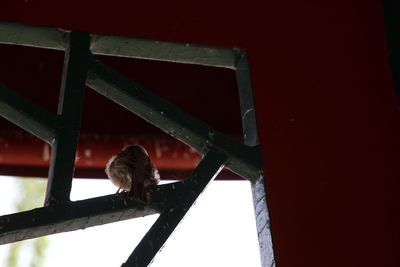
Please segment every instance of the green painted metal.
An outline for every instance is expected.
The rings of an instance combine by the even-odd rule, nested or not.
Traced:
[[[27,131],[44,140],[50,144],[53,142],[58,128],[59,128],[59,118],[57,115],[50,112],[9,88],[2,84],[0,84],[0,115]]]
[[[61,29],[50,28],[29,26],[20,24],[8,23],[0,23],[0,43],[17,45],[24,46],[37,47],[49,49],[61,50],[65,50],[65,45],[67,42],[67,37],[68,33]]]
[[[123,37],[92,35],[85,33],[7,23],[0,23],[0,43],[46,48],[66,51],[63,79],[58,114],[51,113],[8,88],[0,84],[0,112],[2,116],[42,139],[52,144],[52,156],[46,202],[52,206],[22,213],[0,216],[0,244],[60,232],[69,231],[130,218],[161,212],[161,216],[123,266],[147,266],[175,228],[200,193],[220,170],[222,164],[232,171],[251,181],[255,214],[260,247],[262,266],[275,266],[260,149],[259,145],[255,112],[247,53],[238,49],[217,48],[195,45],[174,43]],[[191,177],[185,181],[153,188],[149,191],[152,201],[138,212],[138,205],[122,195],[115,195],[75,202],[69,202],[76,148],[78,140],[85,82],[90,87],[195,149],[205,157]],[[227,68],[235,70],[239,93],[245,145],[239,143],[213,129],[203,122],[191,116],[165,100],[153,94],[137,83],[128,79],[113,69],[94,59],[91,53],[95,54],[116,56]]]
[[[251,82],[250,71],[248,62],[248,58],[246,53],[242,53],[239,61],[236,67],[236,73],[235,71],[241,110],[242,122],[243,133],[245,144],[249,146],[258,146],[259,144],[258,136],[257,131],[257,125],[255,108],[253,95]],[[260,159],[261,154],[257,155]]]
[[[71,202],[65,202],[55,203],[50,206],[23,212],[0,216],[0,245],[43,236],[82,229],[114,222],[135,218],[151,215],[163,212],[169,206],[176,201],[176,197],[182,198],[184,196],[179,194],[185,194],[184,190],[198,186],[193,178],[186,181],[165,184],[145,189],[145,194],[149,196],[149,202],[145,205],[138,203],[130,197],[127,192]],[[211,178],[213,176],[212,170],[208,170]],[[219,160],[215,157],[207,157],[210,159]],[[200,180],[197,176],[193,175],[198,182]],[[202,171],[202,178],[206,173]],[[210,163],[204,162],[203,166]]]
[[[274,267],[276,266],[272,242],[271,226],[267,204],[264,176],[262,171],[260,175],[251,183],[253,202],[254,211],[256,219],[256,224],[260,251],[261,261],[262,267]],[[237,66],[236,77],[238,87],[241,110],[244,141],[246,145],[251,146],[259,147],[256,116],[255,108],[252,89],[250,72],[247,54],[243,53],[241,58]],[[261,154],[258,155],[261,159]]]
[[[91,34],[91,50],[93,54],[124,57],[180,63],[202,65],[235,69],[236,64],[242,52],[238,49],[213,47],[189,44],[185,44],[152,40],[114,36],[108,36]],[[68,30],[42,27],[36,27],[10,23],[0,23],[0,43],[37,47],[60,50],[65,50],[69,32]]]
[[[69,198],[72,185],[72,179],[74,171],[76,151],[80,131],[81,117],[86,77],[88,67],[90,38],[88,33],[80,32],[71,32],[70,37],[65,56],[63,77],[58,108],[61,124],[54,143],[52,147],[51,162],[48,179],[48,184],[45,203],[50,205],[52,202],[69,201]]]
[[[162,200],[158,197],[154,197],[154,201],[144,208],[124,194],[113,194],[94,198],[71,202],[56,203],[50,206],[12,214],[0,216],[0,245],[43,236],[82,229],[98,225],[134,218],[141,217],[158,213],[158,206],[162,204]]]
[[[210,66],[234,69],[237,61],[240,56],[240,51],[237,49],[233,49],[212,47],[196,45],[156,41],[143,39],[108,36],[92,35],[91,51],[94,54],[116,56],[141,59],[163,61]]]
[[[97,61],[93,61],[88,72],[87,85],[101,94],[136,114],[157,127],[203,154],[207,151],[210,146],[214,147],[227,155],[228,159],[226,164],[227,168],[249,180],[254,181],[259,177],[262,167],[262,163],[260,159],[260,150],[256,147],[249,147],[232,140],[231,138],[213,129],[203,122],[184,112],[175,106],[163,99],[153,94],[142,86],[130,80],[115,70],[96,60]]]
[[[148,266],[152,261],[155,256],[163,246],[166,241],[178,225],[197,198],[205,188],[218,174],[222,169],[227,156],[212,150],[205,155],[205,156],[198,166],[188,179],[178,185],[181,186],[175,186],[169,197],[166,205],[160,216],[137,246],[126,262],[121,266],[125,267]]]

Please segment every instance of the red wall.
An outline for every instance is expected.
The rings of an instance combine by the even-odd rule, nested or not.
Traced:
[[[252,69],[262,147],[264,155],[275,251],[279,267],[299,266],[400,266],[399,251],[400,176],[399,159],[400,121],[388,61],[382,1],[361,0],[323,1],[281,1],[277,3],[265,1],[182,1],[129,1],[91,1],[84,2],[40,0],[2,1],[0,8],[0,20],[47,26],[86,30],[93,32],[232,47],[236,46],[248,49]]]

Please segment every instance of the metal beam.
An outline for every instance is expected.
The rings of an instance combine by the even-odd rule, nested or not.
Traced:
[[[108,196],[98,201],[87,200],[80,202],[61,202],[69,200],[79,128],[85,80],[87,75],[87,85],[176,138],[195,149],[200,153],[206,155],[189,180],[164,187],[167,191],[156,188],[153,201],[169,200],[167,204],[157,206],[158,211],[164,205],[168,206],[125,264],[123,266],[147,266],[159,250],[203,189],[219,170],[224,161],[229,169],[252,182],[253,201],[260,247],[262,266],[275,266],[260,149],[258,142],[257,128],[248,61],[246,53],[237,49],[214,48],[202,46],[164,42],[132,38],[92,35],[92,42],[88,34],[71,32],[60,29],[41,28],[0,22],[0,43],[13,44],[68,51],[64,74],[59,113],[60,119],[5,88],[0,95],[0,105],[8,119],[49,142],[56,138],[53,149],[46,202],[55,204],[49,207],[22,213],[0,217],[0,242],[10,242],[49,234],[61,231],[68,231],[136,216],[122,213],[111,203],[111,212],[107,202],[117,196]],[[94,54],[117,56],[228,68],[236,70],[241,106],[245,145],[236,142],[211,128],[206,124],[187,114],[168,102],[146,90],[140,85],[130,80],[111,68],[92,58],[90,69],[87,73],[89,46]],[[391,6],[393,1],[385,1],[386,19],[389,29],[389,45],[395,80],[397,71],[395,62],[398,57],[395,50],[399,38],[390,36],[395,31],[393,10],[399,6]],[[150,210],[146,206],[141,212],[145,213]],[[65,129],[54,125],[66,125]],[[210,148],[214,149],[206,154]]]
[[[154,125],[173,137],[192,147],[203,155],[211,146],[219,150],[228,156],[226,167],[241,176],[252,181],[257,180],[262,169],[262,163],[260,159],[260,152],[258,147],[251,147],[243,145],[233,140],[229,137],[213,129],[203,122],[196,118],[181,110],[172,104],[147,90],[139,84],[130,80],[112,68],[96,60],[92,60],[87,79],[87,85],[101,94],[110,99]]]
[[[92,35],[91,50],[93,54],[115,56],[151,60],[164,61],[178,63],[201,65],[234,69],[237,61],[240,56],[240,49],[235,49],[221,48],[179,43],[165,42],[142,39],[134,38],[128,38],[113,36]]]
[[[207,153],[196,169],[191,175],[190,178],[184,181],[177,186],[173,187],[174,194],[171,193],[165,208],[157,220],[146,234],[125,263],[121,266],[126,267],[144,267],[149,265],[152,261],[156,254],[160,251],[164,244],[188,211],[205,188],[218,174],[222,169],[227,156],[214,151],[212,150]]]
[[[272,242],[269,214],[267,204],[264,175],[261,171],[260,175],[251,183],[253,202],[259,245],[262,267],[275,267],[275,260]],[[250,72],[247,55],[244,52],[237,66],[236,77],[239,92],[239,96],[241,108],[242,122],[244,138],[245,144],[251,146],[259,146],[255,108],[252,89]],[[261,159],[261,154],[259,156]]]
[[[56,203],[50,206],[17,213],[0,216],[0,245],[39,237],[59,233],[83,229],[90,227],[159,213],[165,209],[167,203],[174,203],[178,192],[185,190],[190,194],[194,194],[190,190],[195,187],[200,180],[199,176],[191,175],[197,179],[166,184],[146,189],[146,195],[149,195],[149,204],[143,205],[138,203],[128,196],[127,192],[71,202]],[[204,170],[200,177],[205,177]],[[214,157],[209,157],[209,159],[217,159]],[[204,162],[203,165],[211,163]]]
[[[4,85],[0,83],[0,115],[25,130],[31,133],[50,144],[54,141],[55,136],[59,123],[59,119],[57,115],[50,112],[21,95],[14,90],[10,89]]]
[[[19,241],[58,233],[77,230],[133,218],[141,217],[158,213],[163,206],[166,190],[170,188],[161,186],[149,191],[152,200],[150,204],[144,207],[140,205],[128,197],[126,193],[120,194],[115,194],[89,199],[73,202],[58,203],[51,206],[40,208],[8,215],[0,216],[0,245]]]
[[[90,48],[93,54],[114,56],[171,62],[188,64],[192,64],[235,69],[237,61],[240,58],[241,50],[237,49],[213,47],[198,45],[156,41],[146,39],[112,36],[99,35],[91,34],[92,39]],[[11,44],[59,50],[65,50],[67,42],[69,31],[62,29],[28,26],[20,24],[8,23],[0,23],[0,43]]]
[[[34,47],[59,50],[65,50],[65,46],[67,38],[68,32],[60,29],[43,27],[37,27],[24,25],[20,24],[10,23],[0,23],[0,43]]]
[[[51,163],[49,171],[47,191],[45,201],[46,204],[59,201],[69,201],[70,192],[71,190],[77,146],[80,131],[81,117],[86,77],[88,66],[90,37],[88,33],[80,32],[71,32],[70,37],[65,56],[64,69],[59,101],[58,110],[62,126],[60,127],[53,145],[52,146]]]

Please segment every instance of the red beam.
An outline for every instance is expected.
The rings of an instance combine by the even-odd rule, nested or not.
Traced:
[[[104,177],[104,170],[106,163],[110,157],[117,153],[125,146],[129,144],[140,144],[145,147],[154,163],[161,172],[188,172],[196,167],[201,158],[198,153],[179,141],[166,135],[119,135],[97,134],[87,134],[83,133],[80,137],[78,148],[76,163],[76,170],[77,176],[84,176],[92,174],[96,177]],[[12,174],[16,175],[22,173],[34,175],[36,173],[46,173],[50,163],[51,147],[50,145],[23,131],[10,131],[0,133],[0,174]]]

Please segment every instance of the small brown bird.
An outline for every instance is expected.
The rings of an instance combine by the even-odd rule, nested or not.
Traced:
[[[144,195],[144,189],[147,187],[157,185],[159,181],[159,176],[158,171],[152,163],[146,150],[141,145],[130,145],[126,147],[116,155],[110,158],[106,166],[105,172],[112,183],[118,187],[117,194],[121,191],[128,191],[130,196],[132,196],[137,202],[147,202]]]

